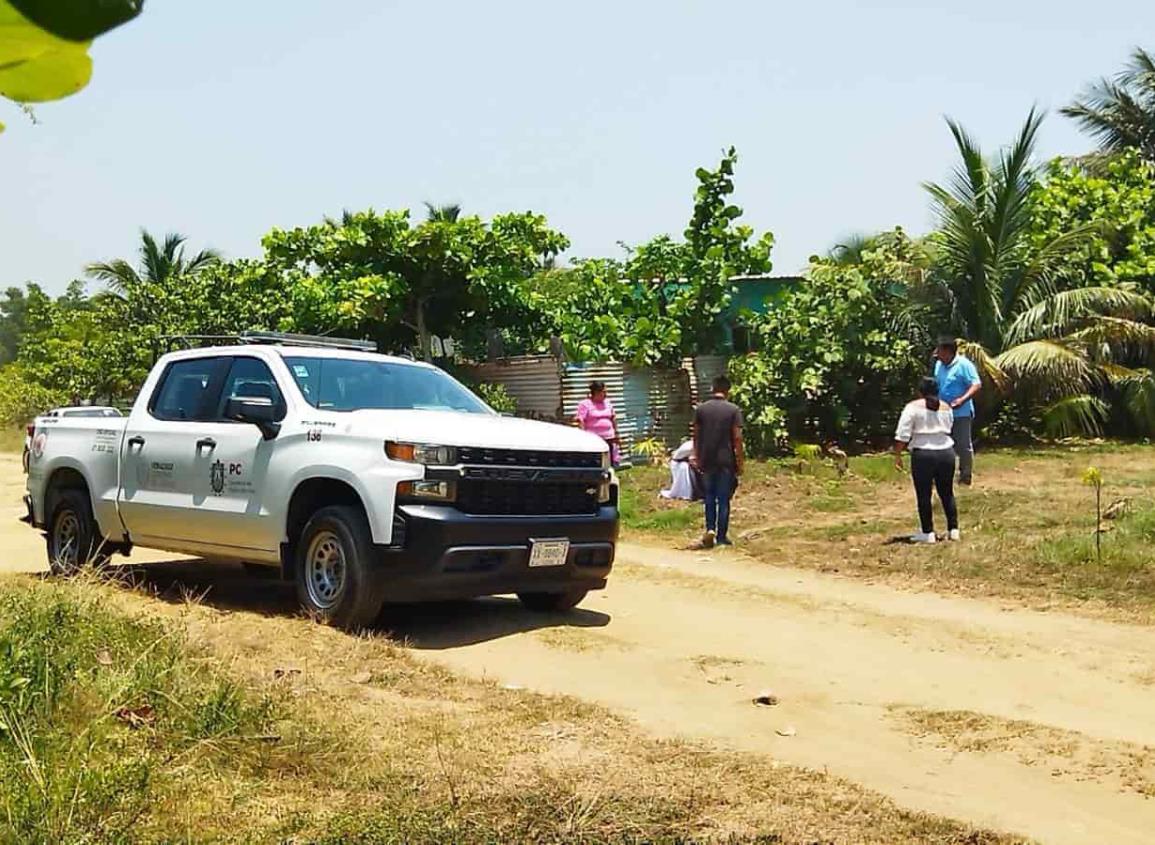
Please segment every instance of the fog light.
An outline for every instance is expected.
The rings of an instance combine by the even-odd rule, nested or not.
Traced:
[[[454,482],[420,480],[422,481],[403,482],[398,487],[398,494],[403,497],[434,501],[453,501],[456,491]]]

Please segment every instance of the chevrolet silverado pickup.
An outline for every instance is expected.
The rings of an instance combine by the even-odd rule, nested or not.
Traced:
[[[617,483],[605,442],[578,429],[498,415],[448,373],[428,364],[377,354],[361,344],[285,336],[167,353],[155,364],[127,418],[41,417],[31,439],[25,520],[45,532],[49,567],[63,576],[138,546],[271,568],[294,583],[305,610],[333,625],[355,629],[372,623],[384,604],[514,593],[531,610],[566,610],[606,583],[614,558],[618,530]]]

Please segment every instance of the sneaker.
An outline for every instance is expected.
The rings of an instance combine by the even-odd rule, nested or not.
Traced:
[[[715,547],[716,537],[716,533],[712,530],[707,530],[702,537],[700,545],[704,548],[708,549]]]
[[[948,539],[951,541],[961,541],[961,535],[960,530],[956,528],[957,529],[951,529],[948,534]]]
[[[729,539],[725,537],[720,537],[716,539],[716,544],[720,546],[732,546],[733,542]]]
[[[932,544],[938,541],[935,532],[925,533],[920,533],[913,534],[910,539],[912,543],[923,544]]]

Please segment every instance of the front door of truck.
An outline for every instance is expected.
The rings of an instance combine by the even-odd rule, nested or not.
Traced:
[[[214,400],[212,419],[201,426],[191,487],[192,503],[200,537],[211,537],[213,543],[227,549],[261,550],[266,558],[278,553],[281,531],[270,512],[269,504],[278,496],[285,498],[288,492],[271,490],[269,482],[270,465],[278,444],[277,438],[266,440],[258,426],[226,419],[226,408],[232,399],[263,399],[273,402],[278,420],[284,419],[286,407],[282,392],[267,364],[257,357],[235,356],[231,360],[221,389]]]

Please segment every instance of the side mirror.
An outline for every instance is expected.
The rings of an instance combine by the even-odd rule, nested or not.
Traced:
[[[265,397],[237,397],[228,400],[225,410],[225,417],[231,420],[256,425],[260,430],[265,440],[270,440],[276,437],[280,430],[280,424],[276,419],[277,409],[272,399]]]

